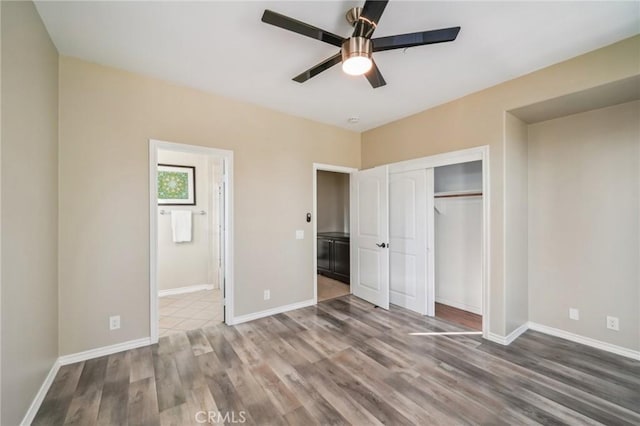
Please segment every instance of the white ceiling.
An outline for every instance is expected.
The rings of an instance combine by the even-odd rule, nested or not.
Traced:
[[[333,46],[262,23],[260,19],[265,7],[343,36],[350,35],[351,29],[343,17],[346,10],[364,2],[330,1],[140,2],[37,2],[36,6],[56,46],[61,54],[152,76],[319,121],[359,131],[366,130],[632,36],[640,32],[640,1],[568,2],[468,2],[392,1],[387,6],[374,37],[456,26],[462,27],[457,40],[450,43],[373,54],[387,82],[386,86],[373,90],[364,77],[347,77],[338,65],[302,84],[293,82],[291,78],[337,52]],[[361,118],[359,123],[351,124],[346,120],[353,116]]]

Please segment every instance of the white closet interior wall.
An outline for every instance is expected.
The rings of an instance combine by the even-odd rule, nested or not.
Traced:
[[[482,193],[482,161],[477,161],[434,168],[435,183],[435,298],[437,302],[482,315],[482,196],[469,196],[436,198],[440,194]]]

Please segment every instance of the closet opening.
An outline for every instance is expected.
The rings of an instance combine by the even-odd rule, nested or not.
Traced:
[[[482,160],[442,166],[434,168],[434,253],[435,317],[455,323],[477,331],[482,331],[483,320],[482,267],[483,235],[483,189]]]
[[[314,164],[314,215],[315,219],[314,282],[315,301],[319,302],[351,294],[351,271],[350,260],[351,254],[350,231],[351,224],[350,175],[352,169],[334,166]]]

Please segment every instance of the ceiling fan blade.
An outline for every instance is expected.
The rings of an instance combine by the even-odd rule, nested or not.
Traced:
[[[449,42],[455,40],[460,30],[460,26],[448,28],[391,36],[372,39],[373,49],[374,52],[396,49],[406,48],[436,43]]]
[[[337,64],[341,62],[342,59],[341,52],[338,52],[337,54],[320,63],[309,69],[305,71],[299,75],[292,79],[297,82],[302,83],[326,70]]]
[[[286,16],[269,10],[265,10],[261,20],[266,23],[309,37],[322,41],[335,46],[340,47],[345,39],[342,37],[324,30]]]
[[[388,0],[367,0],[364,5],[361,13],[361,17],[363,17],[373,22],[378,23],[383,12],[387,5]]]
[[[365,76],[373,88],[377,88],[386,85],[386,82],[383,77],[380,71],[375,62],[372,59],[372,67],[365,75]]]
[[[367,0],[364,5],[358,21],[355,26],[353,37],[363,37],[370,38],[375,30],[384,10],[387,6],[388,0],[381,1],[373,0]]]

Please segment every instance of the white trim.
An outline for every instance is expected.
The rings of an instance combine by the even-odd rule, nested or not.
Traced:
[[[490,324],[490,311],[491,277],[490,273],[491,263],[491,221],[490,166],[490,149],[487,145],[482,154],[482,180],[483,202],[483,230],[482,263],[483,276],[482,277],[482,308],[483,321],[482,325],[483,337],[488,337]]]
[[[506,333],[507,311],[507,266],[506,262],[507,254],[507,195],[507,163],[506,159],[507,153],[507,122],[506,117],[507,111],[503,111],[503,116],[502,118],[503,130],[501,142],[502,144],[502,153],[501,157],[502,179],[503,183],[501,205],[502,219],[501,223],[502,231],[502,261],[501,265],[502,275],[502,284],[503,290],[501,293],[501,297],[502,313],[501,324],[504,330],[503,333]],[[529,292],[528,283],[527,285],[527,292]],[[527,236],[527,245],[528,243],[528,234]],[[528,261],[528,254],[527,256],[527,263]]]
[[[235,325],[250,321],[285,312],[297,309],[299,309],[315,305],[317,303],[315,299],[310,299],[308,300],[294,303],[269,309],[236,317],[232,321],[229,325]]]
[[[214,284],[200,284],[198,285],[194,285],[175,288],[170,289],[158,290],[158,297],[163,297],[175,295],[190,293],[205,290],[212,290],[215,288]]]
[[[313,163],[312,178],[312,216],[313,260],[313,296],[314,304],[317,304],[317,220],[317,171],[327,171],[331,172],[344,173],[349,175],[350,187],[351,189],[352,173],[357,172],[356,168],[318,163]],[[350,189],[350,215],[351,217],[354,207],[353,194]],[[350,216],[350,226],[352,225]],[[350,285],[350,290],[353,288]]]
[[[505,346],[509,345],[514,341],[521,335],[529,329],[529,323],[524,323],[513,331],[507,336],[501,336],[494,333],[489,333],[488,340]]]
[[[224,251],[224,271],[225,275],[224,287],[221,282],[220,288],[225,288],[225,323],[230,324],[233,318],[234,298],[234,239],[233,216],[233,151],[194,145],[189,145],[150,139],[149,144],[149,210],[150,224],[149,235],[150,259],[149,264],[150,280],[149,284],[150,292],[150,340],[152,344],[158,342],[159,334],[159,318],[157,272],[157,192],[156,188],[157,172],[157,150],[161,149],[206,155],[222,158],[224,166],[223,180],[225,184]]]
[[[22,426],[26,426],[31,425],[61,366],[96,358],[128,350],[150,345],[151,341],[149,337],[138,339],[116,344],[58,357],[54,362],[49,372],[35,396],[20,424]]]
[[[427,176],[427,183],[426,202],[427,206],[426,219],[427,220],[426,227],[427,259],[426,284],[425,311],[428,316],[435,317],[435,303],[429,302],[435,299],[435,197],[435,172],[434,168],[426,168]]]
[[[478,315],[482,315],[481,307],[469,305],[464,303],[461,303],[440,298],[439,296],[435,298],[436,303],[439,303],[469,312],[474,313]]]
[[[528,324],[529,329],[553,336],[599,349],[636,360],[640,361],[640,351],[637,351],[619,346],[594,339],[551,327],[536,323],[530,322]]]
[[[137,339],[111,345],[88,350],[72,354],[61,356],[58,359],[58,363],[62,366],[100,357],[120,352],[153,344],[148,336],[143,338]]]
[[[61,366],[59,359],[56,359],[53,364],[49,372],[34,398],[20,424],[22,426],[26,426],[31,425],[39,409]]]
[[[489,333],[489,340],[502,345],[509,345],[527,330],[531,330],[543,333],[552,336],[560,338],[622,356],[640,361],[640,351],[633,350],[573,333],[563,330],[532,322],[527,322],[516,329],[506,337],[498,335],[494,333]]]
[[[425,157],[418,158],[389,164],[389,173],[395,173],[428,168],[439,167],[449,165],[482,160],[487,157],[489,146],[486,145],[467,149],[448,152]]]

